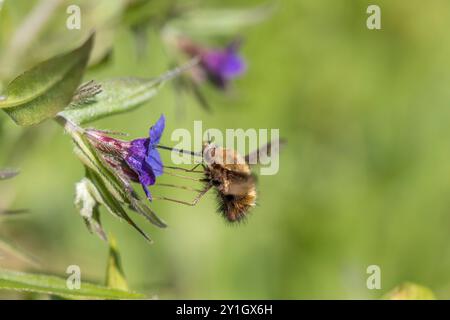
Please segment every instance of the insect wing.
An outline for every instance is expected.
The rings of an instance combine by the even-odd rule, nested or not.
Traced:
[[[250,153],[245,156],[245,160],[248,164],[253,165],[260,164],[265,162],[273,156],[271,155],[278,155],[279,152],[282,146],[283,147],[286,143],[286,141],[282,139],[283,140],[273,140],[262,147]]]

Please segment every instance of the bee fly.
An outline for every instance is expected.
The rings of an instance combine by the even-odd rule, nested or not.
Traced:
[[[208,142],[204,143],[202,153],[197,153],[158,145],[159,148],[181,153],[187,153],[193,156],[202,157],[202,162],[198,164],[192,169],[165,166],[166,169],[176,169],[191,173],[201,173],[205,176],[200,179],[193,178],[171,174],[180,177],[203,182],[204,186],[193,201],[189,202],[163,197],[157,198],[191,206],[195,206],[199,201],[209,190],[214,189],[216,192],[219,205],[218,210],[225,219],[230,222],[238,222],[244,219],[252,207],[256,205],[257,194],[256,185],[256,177],[252,172],[251,165],[261,163],[262,159],[271,156],[271,151],[279,152],[276,147],[284,142],[281,141],[276,143],[272,142],[267,144],[261,148],[250,153],[244,157],[234,150],[220,147]],[[195,170],[201,165],[204,170]],[[276,150],[271,150],[273,146]],[[188,189],[186,186],[181,188]],[[165,184],[165,186],[174,186]]]

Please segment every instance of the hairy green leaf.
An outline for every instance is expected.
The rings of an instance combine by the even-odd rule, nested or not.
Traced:
[[[181,67],[173,69],[159,77],[151,79],[133,78],[120,78],[101,81],[81,86],[70,106],[59,114],[77,124],[81,124],[93,121],[108,116],[132,110],[140,106],[154,97],[165,82],[179,75],[180,73],[199,62],[195,59]],[[90,90],[94,86],[101,88],[100,92],[88,97],[79,93],[88,92],[97,92],[94,89]]]
[[[106,280],[106,285],[111,288],[116,289],[125,290],[129,290],[121,262],[120,255],[117,246],[116,239],[111,234],[109,237],[109,253],[107,265]]]
[[[8,85],[0,98],[0,107],[19,125],[26,126],[36,124],[46,119],[53,117],[61,110],[69,104],[82,78],[92,47],[94,36],[93,34],[82,46],[66,54],[52,58],[23,73],[15,79]]]
[[[141,299],[146,297],[143,294],[110,288],[81,281],[81,285],[80,289],[70,289],[67,285],[66,279],[54,276],[25,273],[0,269],[0,289],[13,290],[49,294],[71,299]]]

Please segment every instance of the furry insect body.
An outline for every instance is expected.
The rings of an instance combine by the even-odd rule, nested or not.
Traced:
[[[255,206],[257,194],[255,180],[250,168],[243,157],[233,150],[219,147],[209,144],[204,144],[205,170],[206,183],[213,186],[217,194],[217,198],[219,203],[219,211],[225,219],[232,223],[242,221],[247,215],[251,208]]]

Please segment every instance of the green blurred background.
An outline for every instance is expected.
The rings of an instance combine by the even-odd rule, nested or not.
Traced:
[[[421,1],[286,0],[277,2],[277,9],[268,20],[239,32],[245,40],[242,51],[248,63],[248,74],[236,81],[232,93],[224,95],[209,88],[205,92],[215,112],[207,113],[191,98],[187,98],[180,118],[171,85],[166,86],[156,98],[135,111],[96,122],[95,127],[127,132],[134,138],[143,135],[162,112],[169,122],[163,142],[170,145],[170,131],[180,127],[192,130],[194,120],[202,120],[205,128],[278,128],[289,143],[282,153],[279,174],[259,178],[259,205],[245,224],[230,227],[215,212],[215,199],[212,193],[195,208],[155,202],[152,206],[169,225],[164,231],[133,215],[156,242],[151,246],[127,225],[116,220],[103,211],[104,228],[117,238],[129,284],[132,289],[162,298],[195,299],[343,299],[377,298],[401,282],[412,281],[429,287],[441,298],[450,298],[450,37],[450,2],[445,0]],[[12,258],[0,259],[0,267],[64,275],[68,265],[80,265],[84,280],[103,282],[108,246],[88,232],[73,205],[74,185],[83,175],[82,166],[72,152],[70,139],[56,123],[49,121],[42,125],[25,129],[15,126],[3,112],[0,116],[0,167],[17,167],[22,170],[18,178],[0,183],[0,202],[14,208],[30,208],[31,214],[21,219],[1,221],[0,232],[42,261],[43,267],[34,269]],[[85,80],[127,75],[155,76],[168,69],[168,60],[157,30],[150,31],[148,53],[140,60],[136,58],[136,47],[129,29],[121,26],[116,33],[113,53],[108,63],[87,73]],[[366,9],[369,4],[379,4],[382,12],[382,30],[368,30]],[[382,290],[368,290],[366,268],[370,265],[380,265]],[[250,7],[262,1],[217,1],[199,1],[204,7]],[[20,21],[35,1],[14,1],[14,21]],[[10,293],[2,292],[0,297],[13,297]],[[58,14],[65,19],[64,6]],[[188,200],[191,195],[179,193]]]

